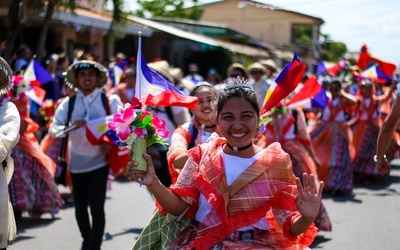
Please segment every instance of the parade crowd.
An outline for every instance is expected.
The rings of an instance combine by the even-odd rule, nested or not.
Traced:
[[[398,79],[394,73],[386,79],[362,77],[361,73],[364,69],[354,61],[342,61],[334,73],[327,71],[312,72],[309,68],[295,89],[267,112],[261,113],[269,88],[274,85],[281,69],[272,58],[248,63],[234,62],[222,73],[208,66],[191,63],[184,68],[178,68],[159,58],[147,64],[149,68],[171,83],[185,96],[197,97],[200,102],[192,109],[176,106],[141,106],[162,119],[169,134],[166,147],[156,144],[148,148],[145,158],[148,164],[147,172],[130,170],[137,163],[130,160],[129,153],[117,159],[108,157],[115,146],[106,136],[96,140],[88,139],[88,123],[116,113],[126,104],[137,105],[136,87],[138,75],[135,58],[119,53],[104,65],[83,51],[75,50],[73,58],[68,58],[62,51],[49,55],[40,65],[51,77],[50,82],[30,81],[25,74],[33,58],[28,46],[21,46],[11,62],[1,61],[0,73],[1,85],[1,121],[1,158],[7,178],[1,178],[2,190],[8,184],[9,201],[12,207],[7,214],[18,221],[27,216],[38,217],[48,212],[54,218],[65,203],[74,204],[77,223],[82,237],[82,249],[100,249],[105,227],[105,198],[116,178],[123,178],[144,184],[154,196],[157,211],[134,245],[135,249],[216,249],[307,249],[319,231],[333,231],[328,210],[321,201],[322,192],[345,197],[351,195],[355,184],[369,185],[375,182],[384,182],[390,174],[388,163],[399,156],[399,136],[396,125],[388,127],[380,145],[377,140],[385,119],[397,123],[399,118],[390,112],[396,100]],[[323,94],[322,103],[315,105],[296,104],[292,99],[301,94],[304,87]],[[69,186],[71,196],[62,198],[57,185]],[[155,230],[150,225],[157,220],[165,220],[164,226]],[[13,161],[13,174],[7,176],[7,165]],[[63,175],[60,163],[62,159],[69,168]],[[311,104],[317,100],[317,96],[307,96]],[[200,68],[207,71],[207,75],[199,75]],[[8,247],[2,239],[0,249]],[[7,208],[1,207],[2,219]],[[166,232],[166,238],[158,236]]]

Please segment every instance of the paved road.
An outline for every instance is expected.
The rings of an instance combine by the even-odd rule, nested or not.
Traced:
[[[389,249],[400,249],[400,236],[399,232],[400,224],[400,160],[395,160],[392,167],[391,176],[385,183],[366,186],[356,186],[352,196],[335,197],[324,194],[323,201],[333,224],[333,232],[320,232],[313,245],[312,249],[333,249],[348,250],[361,249],[366,250]],[[106,208],[106,216],[107,222],[102,250],[120,250],[131,249],[136,238],[150,217],[154,209],[154,204],[152,198],[146,188],[140,187],[137,183],[122,181],[113,182],[112,189],[107,195]],[[38,219],[24,218],[18,222],[18,235],[16,241],[10,250],[24,250],[28,249],[39,250],[78,250],[82,244],[74,216],[74,210],[72,206],[65,206],[53,220],[49,215],[44,215]],[[60,187],[61,192],[66,193],[66,189]]]

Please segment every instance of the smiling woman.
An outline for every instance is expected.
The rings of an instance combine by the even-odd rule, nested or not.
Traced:
[[[184,166],[188,158],[188,150],[199,144],[206,142],[213,132],[217,132],[217,128],[215,122],[215,110],[217,95],[215,88],[207,82],[199,82],[192,90],[189,95],[199,97],[199,102],[192,111],[193,113],[192,121],[186,123],[178,127],[173,133],[171,140],[171,144],[167,154],[169,172],[171,177],[173,185],[176,181],[180,172]]]
[[[317,215],[320,206],[323,184],[317,185],[313,175],[303,174],[303,185],[293,174],[289,155],[281,149],[279,143],[274,143],[264,150],[252,143],[259,121],[259,109],[255,92],[244,80],[233,80],[219,95],[217,106],[217,125],[224,137],[213,136],[206,142],[195,147],[187,152],[188,158],[175,184],[169,188],[162,185],[155,174],[151,157],[145,154],[148,164],[147,172],[136,171],[134,175],[135,180],[142,180],[157,200],[158,209],[149,224],[143,231],[134,245],[134,249],[152,248],[156,244],[161,244],[162,248],[179,249],[223,249],[227,248],[244,249],[306,249],[312,243],[317,232],[313,222]],[[152,241],[164,231],[171,232],[167,237],[159,237],[160,241]],[[150,225],[161,220],[164,226],[155,228]],[[128,166],[138,164],[131,161]]]

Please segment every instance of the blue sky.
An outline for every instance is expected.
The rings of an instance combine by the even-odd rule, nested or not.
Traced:
[[[318,17],[325,21],[321,29],[322,33],[329,34],[331,39],[345,43],[350,51],[358,51],[365,42],[370,49],[370,53],[380,59],[400,65],[400,15],[398,14],[400,9],[400,1],[396,0],[269,0],[267,1],[259,1],[289,10],[298,12]]]
[[[339,41],[345,43],[349,51],[358,51],[365,42],[370,49],[370,53],[380,59],[400,65],[400,17],[399,13],[400,7],[400,0],[266,0],[259,0],[258,2],[274,5],[285,9],[302,13],[321,18],[325,22],[321,29],[322,33],[329,35],[332,40]],[[215,1],[207,0],[203,0],[199,3],[209,3]],[[137,2],[131,0],[127,2]]]

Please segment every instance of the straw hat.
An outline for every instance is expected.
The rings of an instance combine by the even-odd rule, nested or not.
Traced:
[[[148,63],[148,66],[155,71],[160,74],[169,81],[172,82],[173,80],[173,78],[169,72],[170,69],[168,61],[162,60],[160,61],[159,61]]]
[[[228,68],[228,72],[230,72],[234,69],[237,69],[235,68],[242,69],[245,73],[246,71],[245,66],[243,64],[235,62],[236,63],[232,63]]]
[[[169,70],[170,75],[174,78],[179,81],[182,80],[183,76],[184,78],[183,72],[181,68],[177,67],[178,68],[173,68]]]
[[[84,53],[84,50],[80,49],[75,49],[73,52],[73,58],[75,58],[80,59]]]
[[[107,83],[108,79],[108,72],[106,68],[104,66],[97,62],[89,60],[81,60],[69,66],[67,70],[67,80],[75,87],[77,87],[78,83],[77,79],[76,72],[79,69],[93,68],[98,71],[98,86],[96,87],[100,88],[104,86]]]
[[[261,71],[265,73],[267,72],[265,71],[267,71],[265,66],[262,64],[258,62],[256,62],[252,63],[251,65],[249,65],[247,70],[249,71],[247,72],[256,71]]]
[[[260,63],[265,66],[265,67],[270,69],[274,71],[275,72],[277,71],[277,67],[275,62],[271,59],[266,59],[268,60],[261,60]]]
[[[0,58],[0,94],[3,95],[5,94],[11,89],[12,85],[12,80],[13,72],[12,70],[6,61],[1,57]]]

